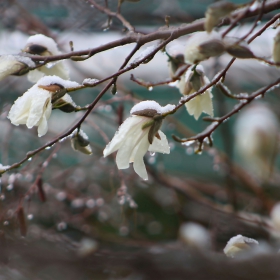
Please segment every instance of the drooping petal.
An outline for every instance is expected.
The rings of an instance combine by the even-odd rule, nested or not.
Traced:
[[[201,114],[202,112],[201,104],[200,102],[201,98],[200,96],[196,96],[196,97],[187,102],[185,105],[189,114],[195,116],[193,117],[197,120]]]
[[[36,92],[38,93],[35,92],[36,96],[35,94],[32,99],[31,106],[29,113],[28,119],[27,120],[26,125],[28,128],[32,128],[34,126],[38,125],[41,118],[44,113],[45,107],[47,102],[50,102],[51,96],[50,92],[49,92],[45,90],[41,89]]]
[[[143,158],[148,149],[150,144],[149,145],[148,139],[147,137],[143,137],[140,142],[135,153],[133,167],[136,173],[145,180],[146,180],[148,179],[148,175],[146,169]]]
[[[201,101],[201,106],[204,113],[208,114],[209,116],[213,117],[214,114],[213,113],[212,95],[210,91],[207,91],[199,97],[201,97],[200,103]]]
[[[170,148],[168,144],[168,142],[166,136],[163,132],[159,130],[158,132],[161,139],[159,139],[156,137],[154,137],[153,143],[149,146],[148,151],[152,152],[156,152],[168,154],[170,153]]]
[[[116,160],[117,165],[119,169],[125,169],[129,167],[129,163],[134,161],[134,155],[137,150],[138,147],[143,138],[147,138],[148,130],[146,129],[145,131],[139,130],[135,131],[138,133],[130,133],[122,144],[117,153]]]
[[[120,126],[118,131],[115,134],[113,138],[110,143],[106,146],[103,152],[104,157],[105,157],[119,149],[123,144],[129,135],[133,135],[137,136],[137,134],[141,133],[142,127],[142,126],[145,122],[150,120],[148,118],[136,116],[132,116],[125,120],[121,126]]]
[[[45,115],[43,115],[43,117],[41,119],[40,123],[38,127],[38,136],[40,137],[46,134],[48,129],[47,119]]]

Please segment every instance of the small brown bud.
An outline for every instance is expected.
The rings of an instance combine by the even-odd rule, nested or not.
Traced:
[[[241,42],[239,38],[234,38],[226,37],[224,40],[225,48],[227,53],[228,53],[234,57],[243,59],[254,58],[256,57],[250,49],[249,46],[246,42],[242,41]]]

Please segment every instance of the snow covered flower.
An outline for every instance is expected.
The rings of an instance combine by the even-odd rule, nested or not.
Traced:
[[[29,37],[23,51],[30,54],[34,55],[47,56],[58,55],[62,53],[58,49],[57,45],[53,39],[41,34],[37,34]],[[29,81],[36,83],[39,79],[46,75],[54,75],[62,78],[63,79],[69,79],[69,74],[65,66],[64,62],[60,61],[61,62],[52,62],[47,64],[28,73],[28,77]]]
[[[272,172],[275,155],[277,151],[277,148],[279,125],[278,119],[268,106],[260,103],[256,103],[242,111],[238,117],[235,127],[235,144],[237,153],[245,167],[254,175],[260,179],[265,180],[269,178]]]
[[[209,34],[206,32],[198,32],[190,37],[187,41],[186,45],[185,56],[185,61],[188,63],[195,64],[212,57],[221,55],[225,50],[224,44],[221,37],[219,33],[213,31]]]
[[[29,70],[30,67],[35,67],[35,64],[30,58],[18,55],[1,55],[0,58],[0,80],[1,80],[10,75],[22,75],[26,74]]]
[[[164,153],[169,154],[170,150],[165,134],[159,130],[162,123],[161,115],[174,109],[176,105],[166,105],[165,107],[161,107],[156,101],[144,101],[135,105],[130,112],[132,116],[125,120],[118,130],[109,144],[105,148],[103,152],[104,158],[117,150],[116,162],[119,169],[125,169],[129,167],[129,163],[133,162],[133,166],[136,173],[146,181],[148,177],[143,158],[147,151]]]
[[[205,76],[203,67],[200,65],[198,65],[194,68],[189,68],[186,73],[181,79],[178,85],[180,93],[185,96],[187,96],[198,91],[202,87],[209,83],[209,79]],[[212,100],[211,87],[203,93],[199,95],[188,101],[185,105],[189,114],[194,116],[195,119],[198,119],[200,115],[204,112],[209,115],[213,117],[213,107]]]
[[[71,145],[74,151],[79,151],[85,154],[90,155],[92,154],[92,150],[90,145],[89,143],[88,136],[80,129],[79,131],[75,130],[72,135],[71,140]]]
[[[224,253],[229,257],[234,257],[241,253],[250,249],[254,246],[258,245],[259,243],[257,240],[240,235],[238,235],[236,236],[231,238],[224,249]]]
[[[47,121],[51,115],[52,107],[52,102],[55,102],[54,97],[57,96],[56,98],[60,98],[66,93],[66,89],[79,86],[79,84],[75,82],[67,81],[55,76],[45,76],[39,80],[36,84],[15,101],[9,112],[8,117],[12,124],[16,125],[25,124],[29,129],[34,126],[38,126],[38,136],[40,137],[46,134],[48,127]],[[62,92],[61,96],[58,95]]]

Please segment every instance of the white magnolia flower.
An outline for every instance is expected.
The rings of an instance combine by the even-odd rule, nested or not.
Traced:
[[[277,118],[269,107],[260,103],[256,103],[242,111],[238,117],[235,127],[235,142],[236,150],[245,167],[253,174],[257,177],[263,180],[268,179],[272,172],[275,155],[277,151],[277,140],[279,128],[279,123]]]
[[[257,240],[240,235],[238,235],[236,236],[231,238],[224,249],[224,253],[229,257],[234,257],[241,253],[250,249],[254,246],[258,245],[259,243]]]
[[[133,162],[133,166],[136,173],[146,181],[148,177],[143,158],[147,151],[165,153],[170,154],[170,149],[165,134],[159,130],[161,125],[162,120],[153,118],[164,113],[173,110],[175,106],[173,105],[168,105],[162,108],[156,101],[143,101],[133,107],[130,112],[132,116],[125,120],[123,124],[121,125],[111,141],[105,148],[103,152],[104,156],[105,157],[114,152],[117,151],[116,162],[119,169],[125,169],[129,167],[129,163]]]
[[[0,56],[0,80],[1,80],[10,75],[21,75],[25,74],[29,71],[29,67],[35,67],[35,64],[30,58],[22,56],[16,55],[4,55]]]
[[[58,49],[57,45],[53,39],[41,34],[37,34],[30,37],[28,39],[23,51],[29,53],[33,55],[47,56],[58,55],[62,53]],[[28,77],[29,81],[36,83],[39,79],[46,75],[54,75],[62,78],[63,79],[69,79],[69,74],[67,69],[65,66],[64,62],[60,61],[61,62],[51,62],[46,65],[29,72]]]
[[[178,85],[179,90],[182,95],[187,96],[198,91],[202,87],[211,82],[205,76],[203,67],[201,65],[197,65],[195,69],[191,68],[188,69],[184,77],[182,77]],[[213,117],[213,113],[212,94],[211,95],[212,86],[202,94],[199,95],[187,102],[185,105],[189,114],[194,116],[195,119],[198,119],[203,112]]]
[[[67,81],[55,76],[46,76],[42,78],[32,87],[14,102],[14,104],[10,110],[8,117],[14,125],[26,124],[29,129],[34,126],[38,126],[38,136],[40,137],[46,134],[48,127],[47,121],[51,115],[52,107],[52,102],[53,94],[60,91],[60,90],[79,86],[79,84],[75,82]]]
[[[187,40],[185,54],[185,59],[187,63],[195,64],[207,59],[210,57],[218,56],[222,54],[225,50],[224,44],[221,37],[219,33],[213,31],[209,34],[206,32],[198,32],[193,35]]]

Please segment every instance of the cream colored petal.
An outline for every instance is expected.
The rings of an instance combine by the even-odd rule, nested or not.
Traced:
[[[200,96],[196,96],[196,97],[187,102],[185,105],[189,114],[192,115],[194,115],[194,118],[197,120],[201,114],[203,110],[202,110],[200,102]]]
[[[28,116],[32,100],[30,91],[27,91],[24,95],[18,98],[14,103],[9,113],[8,117],[14,125],[25,124],[28,118]]]
[[[54,75],[66,80],[67,80],[71,77],[69,77],[69,73],[66,67],[65,66],[64,62],[59,62],[54,65],[54,66],[49,68],[45,66],[41,67],[40,66],[40,71],[47,76],[51,76]]]
[[[154,137],[153,143],[149,146],[148,151],[155,152],[163,153],[168,154],[170,153],[170,148],[168,144],[168,142],[166,136],[163,132],[159,130],[158,132],[160,136],[161,139],[159,139],[156,137]]]
[[[47,118],[46,120],[45,114],[41,119],[40,123],[38,127],[38,136],[40,137],[46,134],[48,129]]]
[[[141,133],[143,123],[145,123],[145,121],[149,120],[148,118],[137,116],[132,116],[125,120],[122,125],[121,125],[111,141],[105,148],[103,152],[104,157],[105,157],[119,149],[123,144],[129,136],[131,136],[135,137]]]
[[[51,94],[49,92],[44,90],[38,89],[36,93],[33,97],[32,99],[31,106],[29,113],[28,119],[26,123],[26,125],[28,128],[32,128],[34,126],[39,125],[39,122],[46,109],[48,105],[47,103],[49,103],[51,98]]]
[[[122,144],[117,153],[116,160],[117,165],[119,169],[125,169],[129,167],[129,163],[133,161],[133,156],[139,145],[142,140],[143,136],[147,138],[147,130],[144,132],[140,130],[137,135],[133,134],[128,135],[128,136]]]
[[[136,152],[135,153],[133,166],[135,171],[139,176],[145,180],[148,180],[148,176],[144,162],[143,158],[148,149],[150,144],[149,145],[148,139],[147,137],[143,137],[140,143],[137,148]]]
[[[210,91],[207,91],[199,97],[201,97],[200,103],[201,101],[201,105],[203,112],[211,116],[212,118],[214,114],[213,115],[213,110],[212,95]]]
[[[35,83],[44,76],[45,76],[45,74],[39,70],[37,69],[30,71],[29,72],[27,76],[28,80],[33,83]]]

